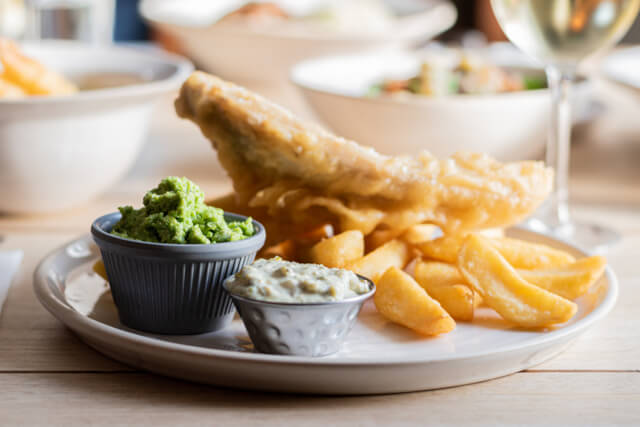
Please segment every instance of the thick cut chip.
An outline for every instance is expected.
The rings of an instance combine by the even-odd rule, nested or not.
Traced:
[[[429,258],[448,263],[456,263],[457,261],[458,254],[465,238],[465,234],[448,234],[433,240],[423,242],[417,246],[424,256]]]
[[[347,264],[345,268],[370,279],[376,283],[382,274],[388,269],[392,267],[396,267],[402,269],[409,261],[410,252],[407,244],[400,240],[394,239],[357,260]]]
[[[471,286],[482,296],[485,303],[507,320],[524,327],[540,327],[568,321],[577,312],[577,305],[570,301],[529,283],[524,280],[491,243],[487,238],[472,234],[467,237],[459,255],[458,267]]]
[[[432,297],[437,300],[448,313],[456,320],[468,321],[473,320],[474,310],[477,305],[477,294],[466,284],[466,280],[455,265],[438,262],[418,262],[415,268],[415,276],[416,280],[427,292]]]
[[[564,266],[572,263],[576,260],[572,255],[564,251],[546,246],[512,238],[501,237],[489,239],[491,243],[514,268],[525,269],[537,269]],[[466,234],[449,234],[434,240],[421,243],[418,247],[425,257],[449,263],[456,263],[459,252],[466,237]]]
[[[601,276],[606,266],[606,259],[601,256],[594,256],[583,258],[567,266],[550,269],[536,270],[517,270],[521,277],[528,282],[568,299],[575,299],[586,293],[589,289]]]
[[[575,258],[567,252],[544,245],[511,238],[499,238],[497,239],[492,239],[491,243],[514,268],[523,269],[535,269],[548,268],[567,265],[574,262]]]
[[[430,297],[426,291],[409,275],[396,267],[391,267],[383,274],[378,283],[376,292],[374,296],[374,302],[377,309],[382,315],[391,321],[404,326],[424,335],[436,335],[449,332],[455,328],[455,321],[441,306],[437,301]]]
[[[410,227],[402,234],[401,238],[408,243],[414,245],[433,240],[435,235],[439,232],[439,228],[435,225],[431,224],[417,224]]]
[[[347,264],[363,257],[364,253],[364,235],[358,230],[346,231],[333,237],[323,240],[313,246],[311,250],[311,258],[312,262],[320,264],[333,268],[342,268]]]

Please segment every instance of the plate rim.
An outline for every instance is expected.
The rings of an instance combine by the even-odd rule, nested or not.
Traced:
[[[320,367],[357,366],[402,366],[474,359],[515,352],[529,348],[535,348],[576,336],[607,315],[614,308],[619,292],[619,284],[613,269],[607,264],[604,276],[608,284],[606,294],[598,306],[585,316],[574,323],[529,339],[522,343],[511,344],[488,350],[446,355],[435,357],[411,357],[347,359],[273,355],[258,353],[244,352],[202,347],[186,344],[170,342],[124,330],[105,324],[79,313],[56,296],[50,289],[45,269],[50,262],[70,245],[83,241],[93,243],[90,235],[86,234],[69,241],[48,253],[39,263],[34,272],[33,288],[37,298],[43,307],[62,323],[80,335],[84,334],[95,337],[115,339],[130,345],[142,345],[153,348],[178,352],[185,355],[252,363],[262,363],[284,365],[304,365]],[[523,229],[526,234],[538,235],[552,240],[558,244],[568,246],[585,257],[590,254],[572,244],[545,234]]]

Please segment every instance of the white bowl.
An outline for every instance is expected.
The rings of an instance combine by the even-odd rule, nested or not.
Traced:
[[[338,134],[374,148],[387,155],[413,154],[425,149],[439,157],[449,156],[457,151],[485,152],[502,160],[515,160],[539,157],[544,149],[550,113],[550,95],[548,90],[536,90],[487,95],[457,95],[435,98],[417,96],[368,98],[364,96],[370,86],[388,77],[408,77],[418,71],[421,60],[421,54],[406,52],[379,52],[350,55],[334,56],[308,60],[293,66],[290,79],[301,91],[307,101],[324,123]],[[531,66],[523,67],[526,62],[515,60],[514,67],[542,74],[542,69]],[[579,83],[575,92],[582,105],[586,96],[585,83]]]
[[[70,96],[33,97],[15,100],[0,100],[0,212],[16,213],[45,212],[67,209],[87,201],[105,190],[125,174],[133,164],[144,141],[154,104],[163,95],[176,89],[193,69],[188,61],[156,51],[111,46],[97,47],[73,42],[54,41],[22,45],[24,53],[73,78],[87,73],[106,72],[133,73],[145,78],[147,82],[112,88],[83,91]]]
[[[448,0],[432,0],[424,3],[414,12],[395,20],[390,29],[378,32],[331,32],[305,31],[298,27],[292,28],[285,25],[266,28],[258,28],[242,25],[203,23],[201,17],[188,15],[188,2],[180,6],[185,6],[185,14],[171,16],[166,11],[167,7],[174,7],[177,3],[170,0],[147,0],[142,2],[140,9],[143,16],[155,27],[174,38],[196,63],[224,78],[245,84],[271,82],[286,84],[289,68],[303,59],[327,54],[352,52],[382,48],[395,48],[407,46],[429,39],[451,27],[457,18],[457,10]]]

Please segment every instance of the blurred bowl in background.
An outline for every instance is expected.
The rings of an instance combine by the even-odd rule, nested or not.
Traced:
[[[466,94],[431,97],[416,95],[401,97],[366,97],[371,86],[391,76],[413,76],[420,67],[423,57],[420,52],[400,52],[396,51],[332,56],[307,60],[293,67],[290,76],[318,117],[337,134],[374,148],[382,153],[392,155],[413,154],[426,149],[441,159],[458,151],[485,152],[503,161],[537,158],[541,156],[544,150],[550,113],[550,95],[547,89],[476,95]],[[510,64],[503,58],[494,64],[526,74],[545,75],[541,68],[517,58]],[[588,81],[582,79],[575,86],[572,102],[577,105],[590,105]]]
[[[0,200],[0,212],[11,213],[49,212],[70,208],[86,202],[111,186],[131,168],[143,144],[154,105],[162,96],[177,89],[193,69],[191,63],[181,58],[158,51],[111,46],[96,46],[70,41],[46,41],[22,44],[23,52],[73,80],[84,90],[69,96],[34,96],[17,100],[0,99],[0,186],[2,193]]]
[[[450,28],[456,22],[457,12],[452,3],[446,0],[398,0],[385,2],[399,15],[392,18],[389,26],[378,31],[358,31],[366,25],[355,20],[350,31],[319,30],[310,23],[287,24],[285,20],[281,24],[264,26],[244,25],[240,22],[217,22],[219,15],[213,16],[209,9],[221,9],[220,3],[243,3],[236,1],[205,2],[197,0],[178,2],[171,0],[144,0],[140,7],[141,14],[156,30],[172,39],[200,66],[226,79],[247,85],[266,82],[284,84],[288,83],[287,78],[290,67],[303,59],[327,54],[351,52],[383,48],[394,48],[410,46],[428,40]]]

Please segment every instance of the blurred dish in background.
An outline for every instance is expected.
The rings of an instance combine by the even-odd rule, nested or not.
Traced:
[[[204,68],[215,72],[225,78],[245,84],[259,82],[285,83],[289,68],[298,61],[314,56],[380,48],[411,46],[427,40],[451,27],[457,16],[455,8],[449,1],[443,0],[348,1],[334,2],[317,0],[311,1],[277,1],[270,5],[252,6],[247,10],[246,2],[229,0],[213,2],[204,0],[143,0],[140,7],[141,13],[160,34],[176,41],[183,50]]]
[[[609,79],[628,88],[630,88],[636,91],[640,91],[640,47],[630,47],[632,48],[621,49],[607,56],[603,61],[602,70],[603,74]]]
[[[400,97],[414,95],[433,97],[462,94],[472,94],[476,95],[501,93],[540,89],[546,88],[546,78],[538,73],[528,74],[500,67],[469,51],[453,49],[452,50],[436,52],[423,60],[420,64],[418,73],[406,78],[387,78],[371,86],[367,94],[371,97],[386,96]]]
[[[438,157],[446,157],[458,151],[472,151],[485,152],[501,160],[515,160],[537,158],[543,153],[550,106],[549,94],[546,89],[501,93],[452,95],[436,97],[418,96],[369,96],[371,87],[388,78],[405,79],[415,76],[425,58],[444,51],[440,50],[433,52],[382,52],[332,56],[304,61],[292,68],[291,79],[320,118],[335,132],[368,145],[385,154],[393,155],[414,153],[420,150],[427,150]],[[544,78],[544,70],[517,54],[510,58],[504,51],[504,46],[499,46],[495,61],[492,46],[480,53],[488,62],[516,74],[539,80]],[[589,83],[583,80],[576,86],[574,104],[584,111],[584,106],[591,105]]]
[[[133,164],[143,144],[155,102],[178,87],[193,69],[192,65],[184,59],[157,51],[108,46],[97,49],[92,45],[68,41],[41,41],[23,44],[21,48],[27,56],[62,74],[81,88],[78,92],[63,96],[29,96],[16,99],[0,99],[0,186],[3,190],[0,200],[0,212],[19,213],[47,212],[65,209],[84,203],[104,191],[124,175]]]

